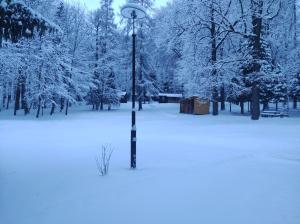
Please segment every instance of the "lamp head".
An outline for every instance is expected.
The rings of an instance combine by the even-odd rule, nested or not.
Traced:
[[[142,19],[146,17],[146,9],[142,6],[138,4],[134,3],[126,3],[121,9],[121,13],[123,17],[130,19]]]

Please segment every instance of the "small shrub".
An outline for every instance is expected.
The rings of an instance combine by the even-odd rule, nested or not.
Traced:
[[[108,174],[109,170],[110,161],[113,151],[113,147],[112,149],[111,145],[103,145],[101,151],[99,155],[97,155],[95,159],[96,161],[97,168],[101,176],[104,176]]]

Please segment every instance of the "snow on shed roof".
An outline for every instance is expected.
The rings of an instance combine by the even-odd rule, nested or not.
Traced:
[[[121,91],[117,93],[119,94],[117,95],[122,96],[126,96],[127,92],[123,91]]]
[[[159,96],[168,97],[172,97],[181,98],[184,96],[182,94],[178,94],[168,93],[159,93]]]

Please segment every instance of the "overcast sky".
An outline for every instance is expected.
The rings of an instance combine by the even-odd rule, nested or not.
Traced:
[[[100,0],[78,0],[79,1],[86,5],[87,8],[90,9],[96,9],[99,5]],[[113,3],[113,7],[116,9],[114,10],[119,10],[120,7],[124,4],[126,0],[114,0]],[[160,7],[166,5],[166,3],[170,1],[171,0],[155,0],[155,7]]]

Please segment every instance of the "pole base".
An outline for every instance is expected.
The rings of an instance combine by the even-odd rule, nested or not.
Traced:
[[[136,168],[136,130],[131,130],[131,168],[134,169]]]

